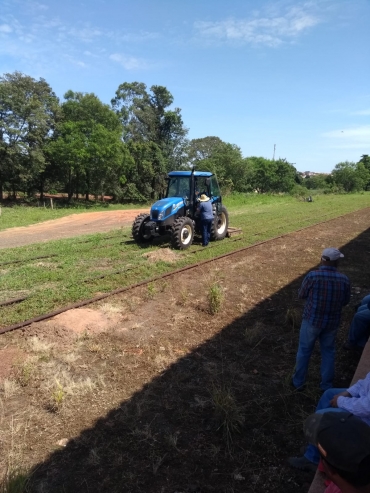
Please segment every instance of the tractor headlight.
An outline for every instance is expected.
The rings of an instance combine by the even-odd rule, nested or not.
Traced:
[[[158,220],[162,220],[164,217],[165,211],[161,211],[158,215]]]

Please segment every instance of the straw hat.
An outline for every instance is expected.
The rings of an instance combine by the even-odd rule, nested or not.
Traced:
[[[199,200],[201,201],[199,202],[203,202],[208,201],[210,200],[208,196],[204,194],[202,194]]]

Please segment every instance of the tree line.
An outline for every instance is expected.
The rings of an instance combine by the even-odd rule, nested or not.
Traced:
[[[145,84],[137,82],[120,84],[110,105],[103,104],[95,94],[69,91],[59,100],[48,83],[42,77],[38,80],[17,71],[0,76],[0,200],[4,199],[4,191],[14,199],[20,191],[29,197],[39,194],[62,192],[67,194],[69,200],[82,194],[88,199],[90,195],[99,196],[109,195],[121,202],[154,200],[164,191],[166,184],[165,178],[168,171],[195,168],[216,173],[223,192],[281,192],[300,193],[304,190],[317,188],[335,191],[353,191],[369,189],[370,183],[370,160],[368,155],[363,155],[358,163],[340,162],[329,176],[319,175],[303,179],[294,166],[285,159],[270,160],[262,157],[243,157],[239,147],[212,136],[189,140],[180,109],[173,106],[174,98],[166,87],[154,85],[148,89]]]

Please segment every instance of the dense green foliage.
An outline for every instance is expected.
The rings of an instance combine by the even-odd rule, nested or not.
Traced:
[[[73,195],[98,196],[111,195],[118,202],[143,202],[156,199],[164,191],[166,174],[172,170],[198,168],[216,173],[224,194],[229,192],[288,193],[305,196],[310,189],[331,192],[350,192],[368,190],[370,186],[370,157],[364,154],[358,163],[347,162],[339,163],[330,175],[311,175],[298,173],[295,167],[284,159],[271,160],[260,157],[243,157],[239,147],[214,136],[188,140],[180,109],[172,106],[175,99],[166,87],[154,85],[148,90],[145,84],[137,82],[120,84],[110,106],[102,103],[95,94],[68,91],[61,103],[44,79],[36,80],[19,72],[0,76],[0,201],[5,191],[14,199],[19,192],[31,197],[38,192],[43,199],[44,192],[65,192],[71,201]]]

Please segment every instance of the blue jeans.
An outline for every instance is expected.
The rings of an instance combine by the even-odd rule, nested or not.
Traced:
[[[325,391],[321,397],[316,408],[316,412],[321,414],[327,412],[348,412],[341,408],[336,408],[330,407],[330,402],[333,397],[338,394],[348,389],[341,388],[332,388]],[[320,459],[320,455],[319,451],[317,447],[311,444],[309,444],[305,452],[304,456],[313,463],[318,464]]]
[[[201,220],[202,238],[202,242],[203,246],[207,246],[210,240],[212,224],[214,220],[215,219],[203,219]]]
[[[316,340],[319,339],[321,354],[321,379],[320,388],[323,390],[331,389],[333,383],[334,373],[335,343],[336,334],[338,329],[323,329],[317,328],[310,324],[307,320],[303,319],[300,330],[299,343],[297,354],[295,371],[293,377],[293,384],[297,389],[305,384],[307,375],[309,362]]]
[[[367,305],[370,300],[370,294],[362,299],[361,304],[353,318],[349,331],[348,342],[352,345],[361,347],[365,346],[370,334],[370,310]]]

